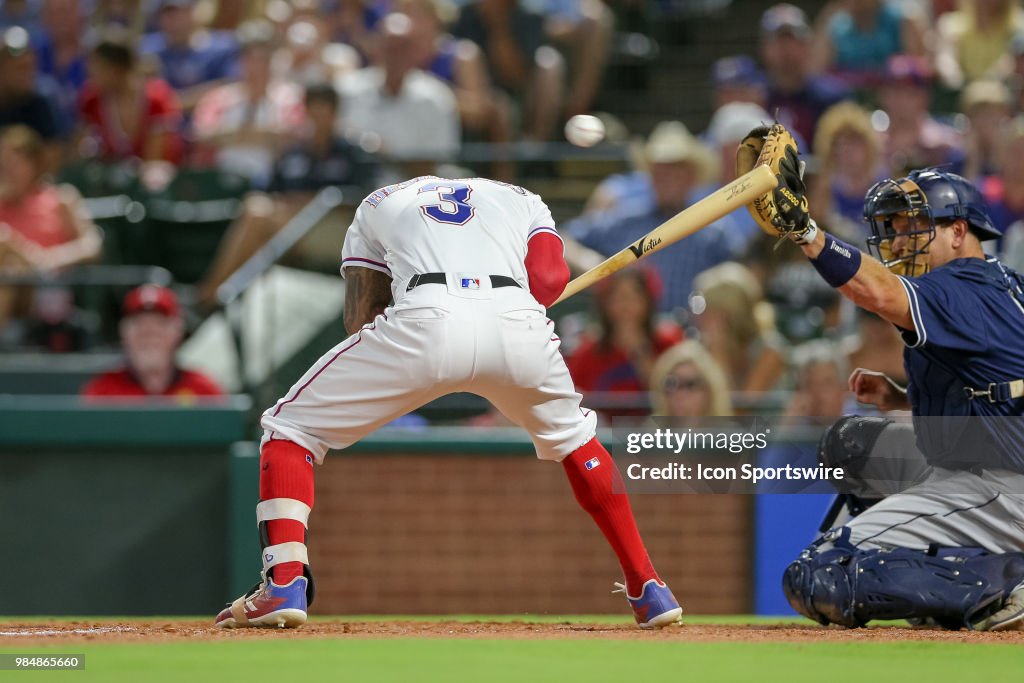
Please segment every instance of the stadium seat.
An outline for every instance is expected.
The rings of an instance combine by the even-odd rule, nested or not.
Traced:
[[[140,190],[138,174],[134,165],[126,163],[112,164],[93,159],[70,164],[62,167],[57,177],[57,182],[71,184],[86,198],[108,197],[122,194],[136,196]]]
[[[146,201],[147,222],[157,263],[171,271],[176,281],[191,284],[198,282],[205,273],[227,228],[240,212],[243,197],[249,188],[248,180],[240,176],[210,169],[183,169],[163,190],[148,197]]]
[[[87,160],[62,167],[56,182],[69,184],[77,189],[82,196],[93,220],[103,230],[103,262],[110,265],[133,264],[149,264],[153,262],[153,255],[143,219],[145,215],[144,207],[138,200],[143,193],[135,165],[127,163],[110,164],[97,160]]]

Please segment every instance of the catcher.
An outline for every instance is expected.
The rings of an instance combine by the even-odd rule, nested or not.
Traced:
[[[825,432],[818,456],[827,465],[843,465],[851,475],[843,482],[847,519],[807,547],[783,574],[783,590],[794,609],[819,623],[858,627],[874,619],[906,619],[981,630],[1024,630],[1024,470],[1024,347],[1024,277],[984,254],[981,242],[999,237],[977,189],[961,176],[930,168],[878,183],[865,195],[864,216],[870,225],[869,255],[821,230],[809,214],[802,169],[793,139],[781,125],[752,130],[736,152],[740,174],[758,163],[769,164],[777,174],[778,187],[749,207],[763,229],[796,243],[825,281],[854,303],[896,325],[905,343],[904,360],[909,382],[905,389],[881,374],[858,368],[849,380],[858,400],[886,410],[911,409],[913,425],[886,418],[844,417]],[[899,478],[910,479],[909,487],[892,486]]]

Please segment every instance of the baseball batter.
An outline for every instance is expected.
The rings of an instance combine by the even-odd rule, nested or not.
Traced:
[[[958,175],[935,169],[916,171],[904,178],[882,181],[868,192],[863,210],[873,232],[868,244],[877,260],[819,229],[809,215],[800,165],[790,148],[773,199],[779,211],[775,229],[799,245],[821,276],[844,296],[898,326],[905,343],[904,361],[910,385],[904,389],[879,373],[858,369],[849,380],[859,400],[885,409],[910,408],[914,425],[878,418],[843,418],[822,439],[819,456],[827,464],[843,464],[853,475],[847,483],[855,516],[811,545],[786,569],[782,587],[795,610],[821,623],[860,626],[874,619],[906,619],[934,622],[946,627],[1003,630],[1024,627],[1024,405],[1024,278],[983,253],[981,242],[999,237],[976,187]]]
[[[559,351],[559,340],[544,311],[562,292],[570,276],[551,214],[541,198],[519,187],[481,178],[455,181],[428,175],[372,192],[360,205],[344,240],[341,275],[346,278],[345,328],[356,333],[328,352],[262,417],[260,492],[257,516],[263,553],[263,581],[223,610],[215,620],[219,627],[266,626],[297,627],[304,623],[314,593],[306,546],[308,517],[313,504],[313,465],[322,463],[328,450],[345,448],[382,425],[438,397],[455,392],[471,392],[489,399],[506,417],[530,432],[539,458],[562,463],[580,505],[592,516],[618,557],[624,574],[626,595],[641,628],[660,627],[676,621],[682,612],[671,592],[655,572],[635,524],[626,494],[612,492],[620,475],[609,454],[595,438],[596,416],[583,407]]]

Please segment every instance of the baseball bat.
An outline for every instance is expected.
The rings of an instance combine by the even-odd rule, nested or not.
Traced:
[[[742,207],[768,192],[777,185],[776,177],[767,165],[758,165],[753,169],[682,211],[655,228],[637,241],[571,281],[557,300],[551,306],[556,305],[611,274],[702,229],[736,209]]]

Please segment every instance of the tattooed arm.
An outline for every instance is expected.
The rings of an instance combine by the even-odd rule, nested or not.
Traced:
[[[374,319],[378,315],[384,311],[391,301],[391,278],[381,271],[357,266],[347,266],[345,270],[346,288],[346,296],[344,316],[344,322],[347,332],[351,334]]]

